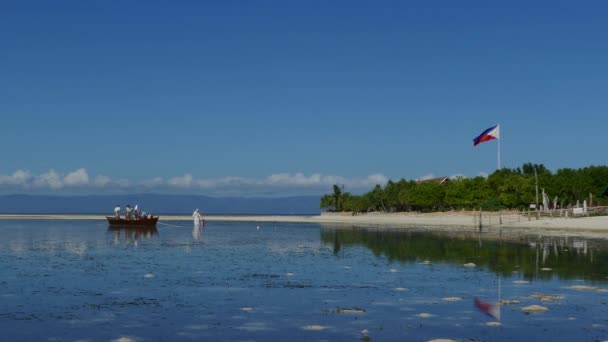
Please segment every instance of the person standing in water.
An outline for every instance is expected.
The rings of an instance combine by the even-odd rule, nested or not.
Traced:
[[[194,226],[196,227],[200,226],[201,220],[202,222],[202,217],[200,213],[198,208],[197,208],[192,215],[193,217],[194,222]]]
[[[202,215],[199,210],[200,209],[196,209],[193,214],[194,225],[192,235],[193,233],[193,239],[198,240],[200,236],[204,229],[204,220]]]

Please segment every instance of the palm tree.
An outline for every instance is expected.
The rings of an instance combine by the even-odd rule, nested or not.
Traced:
[[[337,212],[341,211],[341,210],[342,202],[341,204],[342,190],[343,186],[341,187],[336,184],[334,184],[333,187],[333,196],[332,194],[335,209]]]

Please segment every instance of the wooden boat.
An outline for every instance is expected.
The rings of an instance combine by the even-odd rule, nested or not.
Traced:
[[[141,227],[156,227],[157,222],[160,217],[142,218],[129,220],[122,218],[117,218],[109,216],[106,216],[109,226],[118,226]]]

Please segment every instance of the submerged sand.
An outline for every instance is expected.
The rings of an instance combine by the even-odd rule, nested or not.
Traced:
[[[413,228],[417,227],[434,228],[457,228],[480,229],[480,221],[482,230],[512,229],[517,230],[543,230],[541,231],[556,230],[578,232],[608,232],[608,216],[565,218],[567,217],[543,217],[539,219],[516,213],[482,213],[480,218],[479,212],[449,212],[445,213],[416,214],[410,213],[372,213],[355,215],[349,214],[324,213],[320,215],[304,216],[258,215],[205,215],[204,220],[209,221],[232,221],[269,223],[273,222],[294,223],[317,223],[333,225],[362,226],[376,226],[390,228]],[[84,215],[76,214],[72,215],[46,214],[39,215],[27,214],[0,214],[0,219],[21,219],[68,220],[105,220],[105,215]],[[191,221],[192,217],[188,215],[161,215],[160,223],[164,221]]]

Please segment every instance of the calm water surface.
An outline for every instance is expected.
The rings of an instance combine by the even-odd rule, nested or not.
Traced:
[[[512,340],[591,341],[608,340],[608,240],[578,238],[442,233],[326,227],[314,224],[275,224],[210,222],[202,231],[182,222],[165,222],[155,231],[109,230],[103,221],[16,221],[0,220],[0,329],[3,340],[102,341],[124,339],[138,341],[161,340],[292,341],[359,341],[423,341],[439,338],[459,340],[492,341]],[[501,326],[487,326],[494,320],[474,308],[474,298],[496,303],[499,298],[520,303],[502,306]],[[540,305],[550,309],[543,313],[526,314],[520,309],[531,305]],[[544,301],[532,294],[556,295]]]

